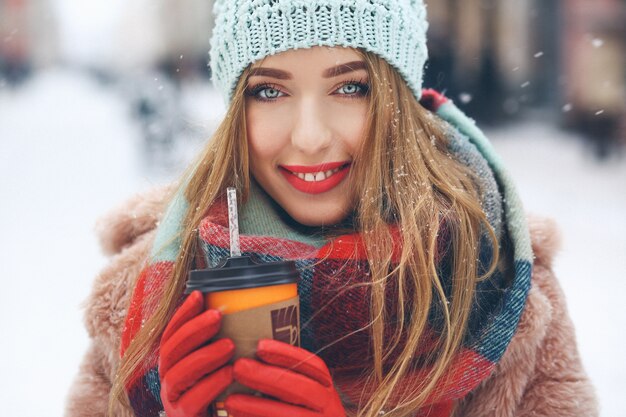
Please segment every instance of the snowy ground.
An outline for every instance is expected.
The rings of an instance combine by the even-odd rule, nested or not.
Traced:
[[[1,279],[4,287],[0,294],[0,394],[4,415],[15,417],[62,416],[67,391],[87,345],[87,336],[82,323],[81,303],[87,296],[94,276],[105,263],[92,230],[97,217],[133,193],[163,182],[172,175],[145,169],[139,127],[131,117],[126,101],[115,89],[103,87],[83,75],[60,69],[41,74],[17,92],[0,85],[0,229]],[[622,159],[600,165],[577,137],[559,131],[544,122],[535,121],[494,130],[489,133],[516,180],[528,210],[557,218],[563,233],[563,248],[556,265],[576,328],[583,361],[597,388],[605,417],[626,416],[620,399],[626,389],[626,363],[621,354],[625,340],[626,315],[622,300],[626,290],[626,191],[626,161]],[[197,106],[196,114],[203,114],[208,128],[216,121],[215,110],[219,105],[211,91],[205,88],[185,95],[186,105]]]

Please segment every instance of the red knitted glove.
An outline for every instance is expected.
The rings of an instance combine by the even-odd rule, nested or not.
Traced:
[[[251,359],[243,358],[236,361],[233,370],[235,380],[248,387],[274,398],[270,399],[241,394],[234,394],[227,397],[225,404],[227,411],[234,417],[345,417],[345,412],[337,392],[334,387],[328,368],[321,358],[306,350],[273,340],[259,340],[256,356],[263,362]]]
[[[216,310],[205,310],[203,296],[199,291],[194,291],[187,298],[173,316],[162,335],[159,360],[159,373],[161,384],[160,395],[167,417],[207,417],[209,404],[233,381],[232,366],[223,366],[233,357],[234,345],[230,339],[222,339],[206,344],[218,332],[221,322],[221,313]]]

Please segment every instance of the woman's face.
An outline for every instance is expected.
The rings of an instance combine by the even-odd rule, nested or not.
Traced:
[[[365,135],[369,83],[365,63],[354,50],[340,47],[314,47],[309,49],[290,50],[267,58],[254,64],[246,89],[245,106],[251,173],[264,190],[297,222],[310,226],[337,224],[350,213],[353,199],[349,192],[348,172]]]

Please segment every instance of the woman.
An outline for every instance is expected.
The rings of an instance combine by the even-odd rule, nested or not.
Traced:
[[[110,250],[123,249],[100,281],[106,282],[92,298],[96,311],[90,330],[96,341],[105,333],[116,349],[121,334],[120,357],[105,343],[95,344],[87,356],[68,407],[70,415],[83,415],[88,401],[98,414],[149,416],[164,412],[168,417],[203,416],[224,389],[235,381],[265,395],[231,394],[224,403],[230,416],[447,416],[596,415],[595,399],[577,354],[571,326],[549,267],[555,241],[548,236],[535,245],[534,273],[530,236],[515,190],[483,134],[445,98],[432,91],[422,91],[422,71],[426,58],[424,5],[419,1],[267,1],[218,0],[211,55],[214,81],[229,103],[227,115],[207,147],[171,192],[167,212],[160,216],[164,196],[141,199],[131,221],[112,220],[108,235]],[[293,259],[300,268],[302,348],[267,340],[259,341],[255,358],[232,360],[233,341],[216,338],[222,315],[204,306],[200,293],[183,294],[189,270],[219,262],[226,233],[223,197],[228,186],[234,186],[242,193],[242,251],[262,259]],[[133,287],[124,325],[98,322],[114,308],[101,300],[125,301]]]

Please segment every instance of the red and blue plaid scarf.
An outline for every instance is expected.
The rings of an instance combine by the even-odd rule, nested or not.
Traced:
[[[357,403],[366,389],[362,375],[371,369],[370,352],[370,336],[367,330],[370,322],[369,285],[354,285],[369,282],[369,269],[361,236],[357,233],[345,235],[328,240],[321,234],[313,234],[283,220],[274,202],[258,187],[252,187],[250,199],[240,210],[241,252],[263,262],[294,260],[300,272],[301,338],[303,347],[320,355],[332,370],[336,385],[347,407]],[[442,96],[425,90],[423,103],[455,127],[455,134],[450,137],[450,152],[478,173],[482,182],[482,205],[493,228],[502,240],[507,239],[513,249],[510,272],[497,270],[489,279],[477,284],[475,301],[462,347],[454,359],[449,374],[444,377],[425,408],[417,412],[417,416],[449,417],[454,401],[464,397],[491,373],[504,352],[516,330],[530,284],[532,254],[522,210],[510,180],[484,137],[462,113]],[[165,281],[170,278],[180,241],[175,238],[188,205],[179,191],[178,197],[174,199],[159,227],[151,258],[139,277],[132,297],[122,338],[122,355],[145,320],[155,309]],[[158,353],[156,348],[126,387],[136,417],[157,416],[162,409],[157,365]],[[202,266],[215,266],[229,254],[229,235],[225,207],[215,207],[199,226]],[[445,287],[451,284],[450,262],[445,251],[447,235],[443,233],[440,238],[440,271]],[[405,387],[421,381],[428,368],[419,366],[402,381]],[[490,244],[485,240],[481,243],[480,264],[489,265],[492,254]],[[438,310],[434,305],[430,317],[431,330],[436,331],[438,327]],[[387,301],[393,313],[395,298],[391,290]],[[416,352],[416,358],[429,351],[426,341],[421,352]]]

